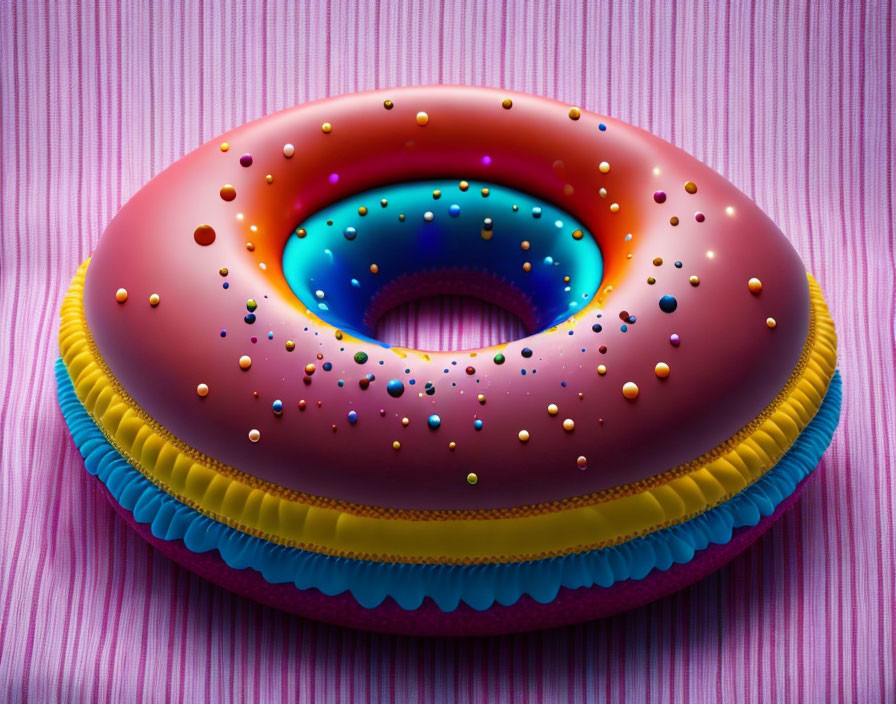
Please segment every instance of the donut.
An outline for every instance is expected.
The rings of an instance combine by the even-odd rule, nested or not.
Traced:
[[[485,88],[433,86],[358,93],[307,103],[237,128],[193,151],[145,185],[117,214],[75,276],[62,306],[56,372],[61,410],[89,472],[117,512],[156,548],[189,569],[237,593],[300,615],[352,627],[406,634],[457,635],[500,633],[581,622],[637,606],[693,583],[746,549],[798,497],[831,440],[841,409],[835,329],[819,287],[781,231],[748,197],[695,158],[634,126],[542,97]],[[469,297],[516,320],[512,333],[498,335],[483,323],[461,332],[447,316],[426,340],[396,340],[383,333],[382,317],[414,301],[447,295]]]

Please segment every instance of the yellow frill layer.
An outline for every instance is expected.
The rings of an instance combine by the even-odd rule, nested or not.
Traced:
[[[336,556],[395,562],[471,564],[533,560],[607,547],[687,520],[727,500],[755,482],[779,461],[819,409],[836,367],[836,333],[818,284],[808,275],[812,310],[809,332],[803,354],[790,380],[770,406],[736,435],[702,457],[648,480],[587,496],[533,506],[487,511],[404,511],[356,505],[285,490],[215,461],[182,443],[144,413],[113,378],[93,343],[83,311],[83,284],[89,260],[81,266],[62,305],[59,341],[61,353],[77,396],[110,443],[134,467],[162,490],[207,516],[246,533],[280,544]]]

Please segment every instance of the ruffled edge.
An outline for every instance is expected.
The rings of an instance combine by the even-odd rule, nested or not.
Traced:
[[[199,553],[217,550],[226,564],[233,569],[256,569],[269,584],[292,583],[299,589],[315,588],[330,597],[349,591],[362,607],[373,609],[389,595],[405,610],[416,610],[428,596],[445,612],[455,611],[461,601],[482,612],[496,603],[510,607],[525,593],[543,605],[554,600],[561,586],[571,589],[594,586],[609,587],[619,581],[644,579],[653,569],[666,570],[674,564],[689,563],[696,551],[730,542],[734,528],[757,526],[762,517],[771,515],[779,504],[814,470],[831,440],[839,418],[842,394],[839,372],[835,372],[819,411],[780,461],[757,482],[724,503],[682,523],[612,547],[538,560],[467,565],[376,562],[327,555],[279,545],[247,534],[207,517],[160,490],[129,464],[106,439],[76,395],[62,358],[55,365],[60,408],[89,473],[102,481],[116,501],[140,523],[150,524],[152,535],[163,540],[182,540],[189,551]]]

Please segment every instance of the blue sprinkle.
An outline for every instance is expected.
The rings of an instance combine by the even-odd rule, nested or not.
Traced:
[[[229,288],[229,284],[228,282],[224,282],[222,285],[224,289],[228,289]]]
[[[322,366],[323,370],[326,371],[331,371],[332,369],[332,363],[330,362],[325,362]]]
[[[359,288],[360,286],[359,280],[352,278],[350,282],[353,287]]]
[[[391,379],[387,384],[386,390],[389,395],[395,398],[400,397],[404,392],[404,384],[398,379]]]
[[[624,324],[620,326],[620,329],[623,333],[627,331],[628,327]]]
[[[268,332],[267,336],[269,340],[273,339],[274,335],[273,336],[273,332]]]
[[[350,424],[354,425],[357,421],[357,419],[358,415],[356,411],[353,410],[348,412],[348,420]]]
[[[592,331],[596,333],[598,333],[602,331],[602,325],[598,323],[597,323],[592,326]]]
[[[553,263],[553,258],[550,256],[548,256],[544,258],[544,264],[547,265],[552,265]]]
[[[460,206],[457,204],[452,204],[449,208],[449,214],[453,217],[458,217],[460,213]]]
[[[525,358],[529,358],[531,357],[533,353],[531,349],[527,347],[526,347],[521,350],[521,355]]]
[[[441,422],[440,417],[436,414],[432,414],[434,415],[430,415],[427,421],[428,425],[431,429],[436,429],[440,426]]]
[[[561,386],[565,388],[567,386],[567,382],[566,381],[562,381],[561,384]]]
[[[357,235],[357,232],[355,228],[350,226],[345,228],[343,232],[345,239],[350,241],[355,239]]]
[[[245,316],[244,317],[244,321],[248,324],[253,324],[256,320],[256,315],[253,313],[249,313]]]
[[[524,369],[519,370],[521,371],[521,375],[526,375],[526,370]]]
[[[673,265],[677,268],[682,268],[683,264],[681,261],[676,261]]]
[[[599,126],[599,130],[602,131],[606,131],[606,125],[602,123],[600,123]]]
[[[477,431],[481,430],[483,426],[483,421],[480,419],[478,419],[474,421],[474,427]]]
[[[531,213],[532,211],[532,216],[537,219],[541,217],[542,209],[539,207],[533,207]]]
[[[283,402],[279,399],[274,401],[272,405],[272,409],[273,413],[277,415],[281,415],[283,410]]]
[[[223,337],[226,337],[227,332],[226,330],[222,330],[220,331],[220,335],[223,339]]]
[[[671,313],[675,311],[677,307],[677,300],[673,296],[669,295],[665,295],[660,298],[659,302],[659,306],[662,311],[667,313]]]
[[[415,385],[415,379],[410,379],[408,383],[411,385]]]
[[[343,379],[339,379],[337,383],[339,387],[344,387],[344,381]]]

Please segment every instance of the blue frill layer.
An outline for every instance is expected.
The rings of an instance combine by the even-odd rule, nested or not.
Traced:
[[[513,605],[524,593],[541,603],[552,602],[561,586],[573,589],[595,585],[608,587],[620,580],[643,578],[654,569],[665,570],[675,563],[688,563],[698,550],[730,541],[735,528],[755,526],[773,511],[817,465],[837,426],[841,402],[841,380],[836,372],[819,411],[780,462],[753,485],[722,504],[689,521],[609,548],[529,562],[474,565],[445,565],[382,563],[329,556],[279,545],[243,533],[200,514],[157,488],[122,458],[107,441],[76,396],[62,359],[55,367],[61,410],[88,471],[102,481],[121,506],[132,512],[137,522],[151,525],[152,535],[163,540],[180,540],[195,554],[217,549],[227,565],[235,569],[255,568],[270,583],[293,583],[299,589],[316,588],[328,596],[350,591],[360,605],[373,609],[389,595],[405,610],[415,610],[427,595],[446,613],[455,610],[461,600],[476,610],[485,610],[494,604]]]

